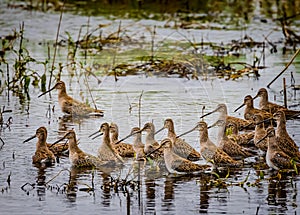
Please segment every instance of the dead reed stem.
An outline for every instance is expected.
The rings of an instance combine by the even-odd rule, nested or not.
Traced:
[[[269,89],[270,87],[270,86],[274,81],[278,79],[278,77],[280,77],[288,68],[292,63],[296,57],[299,53],[300,51],[300,47],[295,53],[291,59],[289,63],[288,63],[282,71],[282,72],[279,73],[267,86]]]
[[[57,45],[60,29],[62,18],[65,2],[65,0],[63,2],[63,7],[62,5],[59,21],[57,31],[55,43],[55,45],[53,59],[51,68],[50,73],[50,77],[49,82],[48,89],[49,91],[51,87],[51,83],[54,69],[55,59],[56,59],[57,47],[59,45]]]

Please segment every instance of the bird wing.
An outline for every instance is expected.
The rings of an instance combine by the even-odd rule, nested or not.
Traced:
[[[270,159],[272,163],[275,163],[273,164],[281,169],[288,169],[292,167],[291,163],[290,160],[291,162],[291,157],[290,157],[283,152],[279,151],[278,152],[277,151],[271,159]]]
[[[222,149],[218,148],[217,149],[213,158],[214,161],[216,165],[221,164],[232,165],[236,165],[239,163],[236,161],[225,152]]]
[[[199,152],[198,152],[191,146],[180,138],[178,138],[175,143],[173,147],[173,151],[180,156],[184,158],[188,158],[190,160],[196,161],[200,159],[201,156]]]
[[[177,159],[173,161],[171,165],[171,168],[178,172],[186,173],[190,173],[200,171],[205,169],[211,166],[207,165],[202,165],[204,166],[197,164],[191,162],[191,161],[184,159]]]
[[[82,116],[90,114],[94,112],[101,113],[103,114],[103,111],[99,110],[97,110],[88,106],[88,105],[78,101],[70,97],[69,99],[65,99],[62,105],[62,111],[66,113],[71,115],[75,115]]]

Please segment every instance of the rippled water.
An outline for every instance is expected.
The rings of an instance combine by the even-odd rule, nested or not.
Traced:
[[[282,69],[291,56],[278,54],[268,54],[266,60],[268,68],[262,71],[259,80],[246,77],[236,81],[227,81],[217,78],[190,80],[175,78],[147,77],[143,75],[122,77],[116,82],[113,77],[100,77],[103,83],[99,84],[91,77],[89,78],[90,86],[98,107],[106,112],[103,118],[84,119],[80,122],[65,122],[59,118],[63,115],[57,103],[57,91],[38,99],[39,89],[30,88],[31,100],[20,103],[19,99],[9,92],[4,91],[0,97],[0,104],[13,112],[3,114],[5,122],[12,115],[13,122],[10,128],[2,129],[0,134],[5,143],[0,153],[0,202],[1,214],[49,214],[60,213],[69,214],[73,213],[102,214],[112,213],[117,214],[194,214],[198,213],[221,214],[229,213],[234,214],[264,214],[299,213],[299,200],[298,188],[300,184],[299,176],[283,176],[282,181],[266,179],[272,175],[270,170],[264,169],[265,179],[261,180],[258,186],[240,186],[230,185],[226,189],[210,186],[205,181],[210,176],[181,177],[177,178],[158,174],[148,166],[140,171],[141,177],[139,190],[128,189],[128,193],[103,187],[110,179],[108,174],[98,171],[94,172],[95,192],[86,192],[79,189],[92,185],[92,175],[91,171],[77,172],[71,169],[68,158],[62,158],[54,167],[38,168],[32,165],[31,158],[35,150],[35,140],[22,144],[24,140],[33,135],[38,127],[45,126],[48,130],[48,142],[54,142],[60,135],[60,131],[74,128],[80,141],[80,149],[95,155],[102,139],[91,140],[88,136],[104,122],[113,122],[118,123],[121,137],[127,135],[131,128],[138,125],[138,99],[143,90],[141,114],[142,125],[148,121],[153,121],[157,129],[161,127],[165,118],[173,118],[175,125],[175,129],[178,134],[194,126],[199,119],[203,105],[206,112],[215,108],[218,103],[224,103],[228,105],[229,114],[242,117],[243,110],[237,113],[232,113],[247,94],[255,95],[258,89],[267,85]],[[3,11],[3,7],[0,11],[1,25],[1,34],[5,34],[18,26],[21,21],[25,21],[26,35],[32,41],[53,40],[56,30],[58,14],[52,14],[11,10]],[[247,167],[235,172],[225,181],[235,183],[242,182],[250,171],[249,181],[252,185],[259,176],[254,168]],[[299,63],[294,63],[286,73],[271,86],[269,99],[276,97],[278,103],[282,103],[282,77],[286,77],[288,84],[290,79],[289,71],[295,71]],[[65,14],[61,31],[77,32],[81,24],[85,23],[87,18]],[[221,31],[182,31],[188,35],[209,34],[212,41],[226,40],[237,35],[235,31],[222,32]],[[62,80],[66,82],[68,93],[78,99],[81,91],[87,97],[86,87],[68,76],[63,76]],[[299,129],[300,121],[288,121],[287,126],[289,133],[299,145],[300,141]],[[125,178],[132,164],[132,159],[128,159],[124,168],[110,173],[113,178],[120,177]],[[79,190],[68,196],[60,187],[69,182],[71,174],[71,182],[77,184]],[[193,132],[185,137],[186,141],[199,150],[198,132]],[[267,26],[250,27],[249,31],[253,37],[261,35],[259,31]],[[47,182],[63,169],[67,169],[72,172],[65,171],[48,183],[48,188],[36,183]],[[34,56],[45,55],[37,44],[32,47]],[[299,94],[295,99],[289,89],[289,104],[299,104]],[[109,21],[99,17],[90,19],[92,24]],[[172,29],[160,29],[160,35],[171,34]],[[209,124],[215,121],[217,115],[211,115],[206,119]],[[209,134],[212,140],[216,141],[216,130],[212,129]],[[161,23],[153,21],[148,22],[138,22],[145,26]],[[294,72],[296,83],[300,81],[300,73]],[[162,139],[167,133],[162,133],[157,136],[158,141]],[[35,184],[35,188],[27,185],[20,189],[26,183]],[[11,173],[11,181],[8,187],[7,179]],[[131,173],[128,178],[133,178],[137,173]],[[276,31],[274,37],[283,37]],[[54,110],[49,117],[49,107]],[[131,19],[123,22],[134,23]],[[133,110],[129,110],[131,104]]]

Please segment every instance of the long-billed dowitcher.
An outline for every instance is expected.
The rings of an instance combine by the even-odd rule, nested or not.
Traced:
[[[36,150],[34,155],[32,157],[32,163],[46,163],[48,164],[55,163],[55,157],[52,151],[49,150],[46,142],[47,136],[47,130],[45,127],[41,127],[36,130],[36,134],[33,136],[25,140],[24,143],[29,141],[34,138],[37,137],[38,139],[36,146]]]
[[[241,133],[239,133],[238,125],[234,122],[229,122],[226,127],[227,128],[226,132],[229,134],[227,134],[228,138],[237,143],[240,145],[249,146],[251,146],[251,143],[254,137],[255,132],[253,131]],[[228,131],[230,132],[227,132]]]
[[[78,147],[76,137],[75,131],[71,130],[69,130],[61,139],[57,140],[54,144],[61,141],[65,139],[68,139],[69,143],[69,159],[73,167],[78,168],[87,168],[98,167],[102,167],[108,164],[108,162],[107,161],[103,161],[98,158],[94,156],[84,152]]]
[[[194,163],[176,154],[172,148],[173,146],[172,140],[170,138],[166,138],[161,141],[161,145],[164,149],[164,158],[167,169],[170,173],[175,174],[189,174],[199,172],[201,172],[211,167],[210,165],[202,165]]]
[[[283,111],[277,111],[273,116],[277,123],[276,138],[277,143],[281,150],[291,157],[296,159],[300,161],[300,155],[299,148],[292,138],[290,136],[287,131],[286,126],[286,120],[285,115]]]
[[[276,170],[285,169],[293,169],[294,167],[292,160],[292,157],[291,157],[281,150],[277,141],[276,140],[275,131],[273,127],[269,127],[267,130],[267,134],[266,135],[267,137],[268,147],[266,155],[266,162],[269,167]],[[297,168],[299,168],[300,166],[299,162],[297,165],[296,163]],[[264,136],[263,140],[265,138]]]
[[[172,119],[166,119],[164,122],[164,126],[155,133],[157,133],[166,128],[167,130],[168,128],[168,137],[173,141],[172,146],[172,150],[178,155],[191,161],[195,161],[200,160],[201,156],[199,152],[198,152],[191,146],[182,139],[181,138],[177,138],[176,135],[174,127],[174,124]]]
[[[47,137],[47,129],[44,127],[40,127],[40,129],[39,133],[42,132],[44,132],[45,139],[45,143],[46,143],[47,147],[55,156],[68,155],[68,143],[60,143],[55,144],[47,143],[46,141]],[[25,141],[26,142],[34,138],[39,136],[35,135]]]
[[[232,157],[247,157],[254,156],[254,153],[249,149],[241,146],[235,142],[229,139],[226,135],[226,124],[224,120],[218,120],[218,121],[214,123],[211,127],[218,126],[219,128],[218,138],[219,138],[218,146],[229,155]]]
[[[235,160],[220,148],[215,145],[210,139],[208,133],[208,127],[206,122],[202,121],[201,121],[197,123],[196,127],[180,135],[181,136],[191,132],[195,130],[198,130],[200,134],[200,151],[202,156],[206,161],[211,163],[215,166],[240,166],[241,164],[240,162]]]
[[[121,157],[134,157],[134,150],[132,145],[127,143],[121,142],[120,143],[118,138],[119,134],[119,130],[118,127],[116,123],[111,122],[110,125],[110,140],[112,144],[114,144],[114,147],[115,149]],[[116,144],[114,143],[118,143],[119,144]]]
[[[255,108],[254,109],[253,101],[253,97],[252,99],[251,95],[248,95],[244,97],[244,103],[241,105],[236,109],[235,108],[235,112],[241,108],[241,107],[246,106],[244,112],[244,118],[247,120],[253,120],[254,115],[259,114],[263,117],[264,120],[272,117],[272,114],[266,111]]]
[[[157,149],[160,145],[155,139],[155,127],[153,123],[149,122],[147,124],[146,122],[144,126],[141,130],[141,131],[145,131],[147,133],[146,137],[145,148],[144,150],[146,154],[150,153],[154,150]],[[158,150],[151,156],[158,157],[162,157],[163,155],[163,150],[161,149],[159,150]]]
[[[103,134],[103,140],[98,150],[98,156],[100,159],[101,160],[105,161],[109,161],[116,164],[119,163],[123,163],[123,159],[122,158],[117,152],[111,142],[110,139],[109,132],[110,134],[110,128],[108,123],[102,123],[99,130],[96,132],[90,135],[90,137],[91,137],[99,132],[100,132],[100,134],[96,136],[93,137],[93,140],[94,139],[99,136],[102,136]]]
[[[254,124],[253,126],[251,119],[250,121],[248,120],[243,119],[231,116],[228,115],[227,107],[226,104],[222,103],[218,104],[216,109],[208,113],[201,116],[200,119],[205,117],[213,113],[218,112],[219,112],[219,118],[217,119],[226,120],[226,124],[233,123],[237,124],[239,130],[243,130],[244,127],[246,127],[249,129],[254,129]]]
[[[56,89],[58,90],[58,101],[62,111],[63,112],[69,115],[76,116],[103,116],[104,114],[102,110],[99,110],[92,108],[85,104],[76,100],[68,95],[66,91],[66,87],[64,82],[62,81],[58,81],[54,86],[54,87],[38,96],[40,97],[45,94],[48,93],[53,90]]]
[[[259,114],[255,114],[253,117],[254,121],[256,125],[255,128],[254,143],[256,147],[265,152],[266,152],[268,147],[267,140],[268,139],[264,139],[262,142],[261,140],[267,133],[264,126],[264,123],[262,123],[263,119],[261,115]]]
[[[134,138],[133,144],[133,148],[135,152],[135,160],[138,161],[146,161],[146,157],[144,149],[145,145],[142,142],[142,136],[140,128],[136,127],[134,127],[133,129],[132,127],[131,133]]]
[[[268,97],[268,93],[266,89],[264,88],[260,88],[258,92],[254,98],[253,96],[253,100],[257,98],[258,97],[260,97],[259,106],[260,109],[271,113],[272,114],[273,114],[280,110],[284,112],[287,119],[295,117],[299,115],[300,115],[300,111],[287,109],[286,107],[270,102],[269,103]]]

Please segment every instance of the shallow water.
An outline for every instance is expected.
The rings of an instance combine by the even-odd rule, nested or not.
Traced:
[[[114,122],[119,125],[120,137],[127,135],[132,127],[138,126],[139,121],[137,104],[142,91],[141,123],[153,120],[157,129],[161,127],[165,118],[173,118],[175,125],[175,130],[179,134],[193,127],[199,119],[203,105],[206,113],[215,108],[218,103],[226,103],[230,115],[242,117],[243,111],[233,112],[247,94],[255,95],[258,89],[267,85],[284,67],[292,55],[272,54],[267,54],[266,60],[268,67],[260,72],[261,76],[258,80],[246,77],[235,81],[228,81],[216,78],[189,80],[177,78],[149,77],[143,75],[122,77],[116,82],[113,77],[100,77],[102,84],[98,84],[95,79],[89,77],[90,87],[98,108],[105,110],[105,116],[101,118],[85,119],[79,122],[66,122],[60,119],[62,115],[57,100],[57,92],[38,98],[40,89],[30,88],[31,101],[22,102],[10,92],[4,91],[0,97],[0,104],[14,112],[3,114],[5,123],[9,116],[13,116],[13,124],[8,128],[3,128],[0,134],[5,143],[0,153],[0,200],[1,214],[49,214],[60,213],[69,214],[78,213],[96,214],[100,213],[129,214],[194,214],[198,213],[221,214],[255,214],[294,214],[299,213],[299,200],[298,188],[300,184],[300,176],[283,176],[281,180],[266,180],[273,174],[269,169],[264,169],[265,178],[260,181],[258,186],[244,185],[244,189],[233,184],[243,181],[250,171],[248,182],[252,185],[259,176],[254,168],[246,167],[233,173],[224,181],[228,183],[227,189],[208,185],[206,178],[211,179],[209,175],[190,177],[172,177],[165,174],[159,174],[148,166],[140,171],[141,177],[139,190],[128,189],[128,193],[103,187],[110,180],[108,174],[100,171],[95,171],[93,180],[95,188],[94,192],[85,192],[78,189],[92,186],[92,171],[80,172],[72,171],[68,158],[62,158],[54,167],[38,168],[32,165],[31,158],[35,150],[35,140],[22,144],[24,140],[33,135],[38,127],[45,126],[48,130],[48,142],[53,142],[67,129],[74,128],[80,143],[80,148],[89,153],[95,154],[102,139],[91,140],[88,136],[104,122]],[[30,39],[28,43],[33,44],[31,48],[34,56],[46,56],[44,47],[36,44],[43,41],[54,40],[57,26],[58,14],[20,11],[4,11],[1,6],[0,16],[5,22],[1,24],[1,34],[6,35],[13,27],[17,28],[21,21],[25,21],[26,37]],[[74,77],[62,76],[62,80],[66,82],[68,93],[80,100],[80,92],[85,98],[89,98],[86,87]],[[188,35],[209,35],[212,41],[227,41],[236,35],[237,31],[228,31],[224,32],[204,30],[181,31]],[[61,32],[67,30],[76,35],[81,24],[86,22],[86,17],[65,14]],[[283,99],[280,93],[282,86],[282,77],[286,77],[288,85],[290,78],[289,71],[296,71],[298,63],[294,63],[287,72],[271,86],[269,97],[272,101],[275,95],[278,103],[282,103]],[[300,140],[299,130],[300,120],[287,122],[287,130],[299,146]],[[132,159],[128,159],[124,168],[110,173],[113,178],[125,178],[132,164]],[[198,132],[193,132],[185,137],[186,141],[199,150]],[[65,183],[69,183],[70,173],[72,182],[77,184],[78,190],[68,195],[62,190]],[[250,35],[259,39],[260,30],[271,26],[262,24],[258,26],[249,26]],[[299,103],[299,95],[293,98],[293,92],[288,89],[288,105]],[[159,29],[157,38],[170,34],[176,35],[176,31],[169,29]],[[91,18],[91,25],[109,21],[101,17]],[[160,25],[157,21],[138,21],[143,26]],[[212,129],[209,133],[212,140],[216,141],[217,129]],[[137,181],[137,166],[134,171],[128,178]],[[218,116],[212,115],[205,119],[210,125]],[[300,82],[300,72],[294,72],[296,83]],[[271,35],[275,38],[282,37],[278,30]],[[157,134],[157,140],[162,140],[166,133]],[[64,171],[54,179],[52,178],[64,168],[72,172]],[[28,185],[20,189],[26,183],[36,183],[35,187]],[[64,61],[63,50],[58,60]],[[10,187],[6,179],[11,174]],[[37,183],[49,182],[47,187]],[[131,20],[124,20],[124,23],[136,23]],[[252,56],[245,56],[250,63]],[[41,23],[49,23],[45,29]],[[49,106],[55,112],[48,113]],[[16,17],[12,12],[19,12]],[[110,28],[116,28],[117,23]],[[132,32],[137,32],[133,26]],[[249,163],[254,159],[247,159]],[[174,35],[172,39],[179,38]]]

